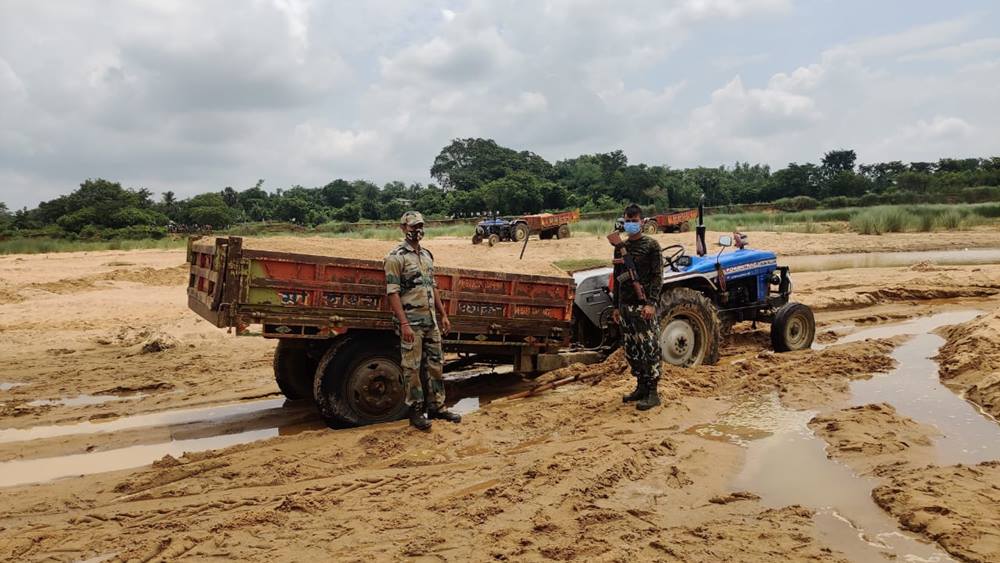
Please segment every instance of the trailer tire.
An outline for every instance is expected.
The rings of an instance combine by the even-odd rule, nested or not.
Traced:
[[[274,353],[273,368],[276,383],[284,396],[290,400],[300,400],[313,398],[313,377],[318,361],[309,356],[308,347],[283,339],[278,342]]]
[[[544,230],[539,233],[539,238],[543,240],[548,240],[552,239],[555,233],[555,231],[551,229],[547,230]]]
[[[719,360],[720,338],[720,323],[716,308],[706,296],[699,292],[689,288],[678,287],[662,293],[660,301],[659,337],[663,362],[682,367],[691,367],[699,365],[714,365]]]
[[[644,223],[642,228],[642,232],[646,234],[655,234],[659,231],[659,226],[656,220],[650,220]]]
[[[564,224],[559,226],[556,234],[559,239],[566,239],[571,237],[571,233],[570,228],[568,224]]]
[[[795,302],[791,302],[784,305],[775,312],[771,327],[771,340],[773,349],[777,352],[787,352],[811,348],[815,335],[815,320],[812,310],[806,305]]]
[[[522,241],[529,236],[530,232],[528,226],[524,223],[517,223],[513,228],[512,232],[513,240],[517,242]]]
[[[348,339],[340,345],[330,346],[317,368],[314,383],[314,395],[321,414],[327,424],[332,427],[358,426],[398,420],[405,415],[407,408],[405,402],[398,340],[382,337],[360,337]]]
[[[679,232],[689,232],[691,227],[690,228],[690,223],[689,221],[685,221],[680,224],[678,228]]]

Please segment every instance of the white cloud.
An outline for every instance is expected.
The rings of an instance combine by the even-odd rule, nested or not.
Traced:
[[[902,56],[899,60],[904,62],[921,61],[959,61],[982,55],[991,55],[1000,51],[1000,38],[984,38],[975,40],[963,42],[959,44]]]
[[[542,94],[538,92],[522,92],[515,100],[509,103],[504,106],[504,111],[510,114],[516,115],[537,113],[545,111],[548,107],[548,103],[546,97]]]

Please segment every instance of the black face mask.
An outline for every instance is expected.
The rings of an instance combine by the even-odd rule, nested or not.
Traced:
[[[407,240],[412,243],[416,243],[423,239],[424,235],[424,230],[421,226],[421,228],[416,228],[407,232],[406,237]]]

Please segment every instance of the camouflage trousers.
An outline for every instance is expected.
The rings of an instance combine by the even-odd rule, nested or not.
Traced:
[[[651,387],[655,387],[660,379],[661,371],[660,365],[662,360],[659,338],[658,323],[655,317],[649,320],[643,319],[641,314],[643,305],[621,305],[619,309],[623,336],[625,353],[632,375],[636,377],[639,382]]]
[[[401,341],[401,356],[403,387],[405,394],[405,404],[410,405],[423,402],[427,408],[433,410],[444,408],[445,392],[443,378],[442,349],[442,338],[438,327],[411,325],[414,335],[413,341],[409,343]],[[426,377],[426,383],[422,382],[421,373],[422,363]]]

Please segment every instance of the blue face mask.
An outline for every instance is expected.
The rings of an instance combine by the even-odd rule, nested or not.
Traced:
[[[632,235],[640,234],[642,225],[639,221],[625,221],[624,224],[624,232],[631,236]]]

